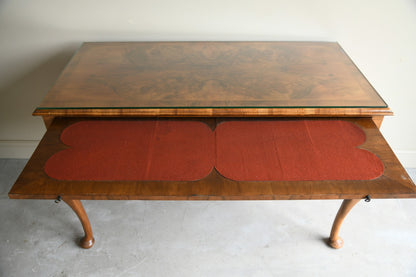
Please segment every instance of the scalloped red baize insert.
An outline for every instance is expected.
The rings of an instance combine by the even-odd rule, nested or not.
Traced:
[[[184,181],[200,179],[209,174],[215,161],[214,134],[208,126],[201,122],[183,121],[144,120],[140,121],[82,121],[69,126],[61,133],[61,141],[71,147],[55,154],[46,162],[45,171],[50,177],[61,180],[84,180],[101,181],[130,180],[167,180]]]
[[[220,174],[229,179],[240,181],[364,180],[377,178],[383,173],[384,167],[379,158],[370,152],[357,147],[365,142],[366,136],[361,128],[350,122],[339,120],[228,121],[221,123],[213,132],[205,123],[193,121],[149,120],[137,121],[126,121],[108,120],[106,121],[82,121],[68,127],[61,133],[61,141],[70,147],[55,154],[46,162],[45,169],[47,175],[58,180],[89,181],[141,181],[145,180],[160,181],[191,181],[205,178],[215,167]]]
[[[384,167],[379,158],[370,152],[356,147],[365,142],[366,138],[365,134],[361,128],[350,122],[338,120],[297,120],[293,121],[259,121],[255,122],[241,121],[227,122],[216,127],[217,145],[216,169],[224,176],[230,179],[244,181],[280,180],[285,181],[318,180],[367,180],[379,177],[384,172]]]

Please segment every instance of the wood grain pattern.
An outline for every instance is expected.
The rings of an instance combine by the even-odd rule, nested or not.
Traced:
[[[372,115],[372,119],[376,126],[380,129],[381,126],[384,119],[384,116],[382,115],[374,115],[373,117]]]
[[[177,108],[155,109],[151,108],[147,109],[123,108],[99,109],[38,109],[34,111],[33,115],[37,116],[52,117],[157,117],[246,117],[335,117],[360,117],[383,116],[388,116],[393,115],[392,111],[388,108],[254,108]]]
[[[329,180],[317,181],[263,181],[259,182],[235,181],[224,178],[214,170],[205,178],[197,181],[187,182],[153,181],[99,182],[87,181],[59,181],[48,177],[44,172],[43,167],[48,158],[55,153],[68,147],[61,143],[59,136],[63,129],[68,125],[83,119],[79,118],[61,118],[54,121],[22,173],[9,193],[10,198],[27,198],[54,199],[59,196],[75,199],[125,199],[172,200],[253,200],[294,199],[361,199],[368,195],[374,198],[401,198],[416,197],[416,188],[408,175],[395,156],[371,118],[346,118],[342,119],[355,123],[363,129],[366,134],[367,140],[360,148],[366,149],[375,154],[382,160],[385,167],[383,175],[377,179],[364,181],[333,181]],[[213,129],[220,122],[231,119],[225,118],[186,118],[186,120],[201,120]],[[261,118],[261,120],[290,120],[288,119],[275,119]]]
[[[75,108],[69,112],[74,115],[86,116],[115,114],[120,115],[145,116],[146,113],[157,117],[159,112],[164,116],[234,116],[245,115],[270,116],[295,114],[294,110],[279,111],[275,108],[298,108],[296,112],[304,114],[330,108],[348,108],[339,112],[355,115],[359,113],[358,109],[364,109],[367,113],[380,111],[384,114],[389,113],[387,106],[337,43],[320,42],[143,42],[109,43],[85,43],[72,59],[34,114],[40,115],[63,114],[63,108]],[[302,109],[313,109],[306,112]]]
[[[42,117],[44,124],[47,130],[49,127],[52,123],[55,117],[56,116],[50,115],[43,115]]]

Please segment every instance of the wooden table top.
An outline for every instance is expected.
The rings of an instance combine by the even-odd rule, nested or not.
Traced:
[[[98,42],[83,44],[34,113],[36,115],[121,116],[222,116],[327,115],[332,114],[340,116],[375,115],[387,115],[392,113],[385,103],[338,44],[330,42]]]

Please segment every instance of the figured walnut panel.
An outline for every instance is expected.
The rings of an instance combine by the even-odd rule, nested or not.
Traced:
[[[180,109],[219,108],[237,109],[246,108],[253,111],[248,113],[257,114],[256,109],[293,107],[308,108],[329,108],[333,107],[366,108],[388,108],[385,103],[337,43],[321,42],[144,42],[110,43],[85,43],[70,62],[37,110],[56,108],[81,108],[88,109],[117,108],[121,109],[132,108],[153,108],[153,111],[168,109],[175,115]],[[223,116],[238,114],[224,113]]]

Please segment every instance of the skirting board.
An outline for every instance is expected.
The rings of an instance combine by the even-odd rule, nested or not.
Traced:
[[[23,141],[16,141],[4,140],[0,142],[0,158],[7,159],[7,158],[14,159],[29,159],[32,154],[40,141],[35,140]],[[394,151],[404,167],[407,168],[416,168],[416,151],[396,150],[398,151]]]

